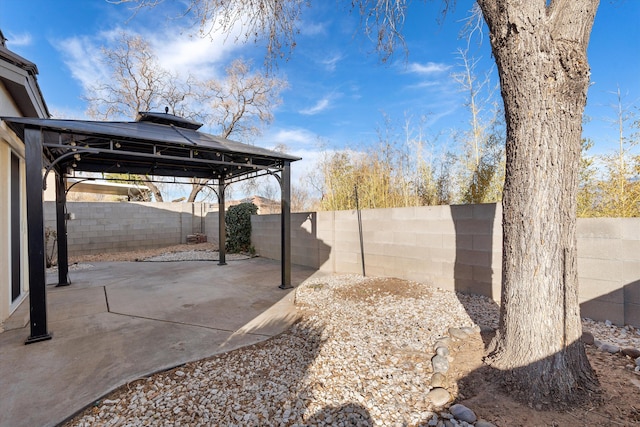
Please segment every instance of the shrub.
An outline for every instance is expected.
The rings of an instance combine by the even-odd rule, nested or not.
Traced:
[[[258,208],[254,203],[241,203],[230,207],[225,215],[226,229],[226,250],[230,253],[247,252],[251,250],[251,215],[257,214]]]

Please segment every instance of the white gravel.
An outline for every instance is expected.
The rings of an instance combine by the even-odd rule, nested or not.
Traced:
[[[219,261],[219,251],[201,250],[193,250],[189,251],[171,252],[152,257],[146,258],[142,261],[156,262],[179,261]],[[248,259],[250,256],[243,254],[226,254],[225,257],[226,261]]]
[[[374,279],[341,275],[305,281],[296,291],[296,304],[308,315],[286,332],[260,344],[224,354],[133,382],[126,390],[100,402],[68,425],[79,426],[307,426],[396,426],[427,425],[435,410],[425,396],[430,389],[432,370],[430,362],[436,340],[446,334],[449,327],[479,326],[496,327],[498,319],[498,304],[485,297],[465,296],[414,282],[402,282],[402,289],[394,279]],[[587,319],[584,326],[600,339],[620,345],[639,346],[637,330],[605,326]]]

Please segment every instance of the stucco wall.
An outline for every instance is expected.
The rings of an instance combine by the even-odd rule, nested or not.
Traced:
[[[13,133],[7,130],[5,123],[0,123],[0,332],[3,328],[3,323],[27,296],[28,286],[27,270],[28,256],[26,221],[26,215],[21,215],[19,229],[12,231],[11,222],[11,157],[12,153],[18,157],[20,162],[20,209],[22,213],[26,212],[26,191],[24,173],[24,146]],[[11,245],[12,233],[18,233],[20,241],[20,269],[19,273],[21,295],[12,301],[11,295],[12,273],[12,256]],[[3,113],[16,115],[17,111],[12,109],[13,105],[9,102],[0,108]],[[4,100],[4,90],[0,83],[0,99]]]
[[[362,221],[365,269],[366,275],[393,277],[432,283],[441,288],[485,295],[498,301],[500,296],[502,232],[500,205],[486,204],[482,205],[446,206],[367,210],[361,211]],[[598,320],[610,320],[617,324],[631,324],[640,327],[640,218],[578,219],[578,264],[582,315]],[[362,267],[357,215],[354,210],[297,214],[292,215],[292,262],[336,273],[362,273]],[[275,259],[280,258],[279,215],[252,216],[252,242],[259,255]]]

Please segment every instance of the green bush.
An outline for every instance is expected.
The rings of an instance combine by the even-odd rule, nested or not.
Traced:
[[[248,252],[251,251],[251,215],[257,214],[258,208],[254,203],[241,203],[230,207],[225,215],[226,229],[226,251],[230,253]]]

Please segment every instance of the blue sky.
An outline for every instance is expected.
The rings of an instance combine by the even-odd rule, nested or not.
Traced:
[[[375,143],[386,114],[399,127],[408,117],[416,127],[424,116],[423,137],[434,143],[433,150],[455,149],[455,142],[450,137],[452,130],[466,130],[469,118],[464,96],[451,76],[461,68],[455,51],[467,45],[458,35],[472,2],[459,1],[456,10],[448,14],[443,24],[438,23],[440,1],[425,2],[413,1],[407,15],[405,34],[409,52],[407,56],[401,51],[384,64],[373,50],[373,45],[358,29],[359,18],[334,1],[316,1],[304,13],[296,48],[289,59],[278,63],[277,74],[288,79],[289,87],[282,95],[283,102],[275,112],[275,121],[253,143],[269,148],[284,142],[292,153],[305,159],[294,171],[294,180],[313,167],[321,150],[348,148],[356,150]],[[264,52],[259,45],[237,43],[218,34],[213,41],[192,36],[193,30],[184,19],[168,19],[176,14],[178,3],[167,0],[161,7],[141,12],[132,18],[128,6],[111,4],[104,0],[0,0],[0,28],[8,39],[8,48],[36,63],[40,72],[38,79],[50,111],[58,118],[84,118],[85,105],[81,98],[84,86],[93,82],[101,75],[95,56],[96,51],[122,29],[142,34],[157,51],[163,64],[178,71],[196,71],[203,75],[217,75],[233,58],[253,59],[255,65],[262,65]],[[611,105],[617,101],[612,92],[620,88],[625,107],[637,107],[640,103],[640,0],[603,0],[598,11],[588,53],[593,76],[586,113],[591,119],[583,132],[595,142],[594,152],[605,152],[616,147],[616,131],[610,120],[615,118]],[[493,67],[487,33],[480,44],[473,42],[471,50],[478,63],[477,73],[482,74]]]

